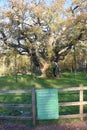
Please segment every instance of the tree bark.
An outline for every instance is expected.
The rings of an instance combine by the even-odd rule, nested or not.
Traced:
[[[46,72],[45,74],[47,67],[48,69],[51,64],[46,62],[43,64],[43,67],[41,69],[42,74],[41,77],[46,77]]]

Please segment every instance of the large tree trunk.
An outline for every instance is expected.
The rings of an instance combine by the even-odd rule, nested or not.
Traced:
[[[51,69],[52,73],[52,77],[56,78],[54,77],[60,77],[59,68],[58,64],[54,62],[53,64],[51,63],[47,63],[46,61],[41,69],[42,74],[41,77],[46,77],[47,75],[46,76],[46,71],[50,66],[54,69]],[[51,79],[51,76],[50,77]]]
[[[46,73],[45,73],[47,68],[49,68],[50,64],[50,63],[45,62],[43,65],[43,67],[41,69],[42,74],[41,77],[46,77]]]
[[[54,72],[53,70],[54,77],[60,77],[59,68],[58,63],[54,62]]]

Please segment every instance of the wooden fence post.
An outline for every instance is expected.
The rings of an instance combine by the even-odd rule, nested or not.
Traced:
[[[35,100],[35,87],[33,85],[32,90],[32,112],[33,124],[35,127],[36,119],[36,113]]]
[[[81,83],[80,88],[80,97],[79,95],[80,104],[79,109],[81,117],[81,120],[83,120],[83,85]]]

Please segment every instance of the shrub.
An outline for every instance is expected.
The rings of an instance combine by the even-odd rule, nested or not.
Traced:
[[[50,78],[54,78],[54,66],[52,65],[47,68],[45,74],[46,72],[46,77]]]

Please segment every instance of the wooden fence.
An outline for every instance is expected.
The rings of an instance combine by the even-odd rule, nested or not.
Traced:
[[[0,90],[0,94],[11,94],[15,93],[16,94],[20,94],[25,93],[23,94],[28,93],[32,95],[32,101],[31,102],[33,103],[29,104],[1,104],[0,102],[0,107],[9,108],[31,108],[32,110],[31,114],[32,112],[32,116],[27,116],[29,117],[23,116],[0,116],[0,119],[12,119],[25,120],[32,120],[34,125],[35,125],[35,116],[36,118],[35,113],[35,88],[33,87],[29,90]]]
[[[63,115],[60,115],[60,118],[74,118],[79,117],[82,121],[84,117],[87,117],[87,114],[84,114],[83,107],[85,105],[87,105],[87,101],[84,101],[83,96],[83,91],[86,90],[87,90],[87,86],[83,87],[85,86],[81,85],[79,87],[75,87],[71,88],[73,87],[69,88],[59,88],[58,91],[64,92],[64,91],[68,92],[69,91],[79,91],[79,101],[77,102],[67,102],[59,103],[59,106],[79,106],[79,114]]]
[[[0,104],[0,107],[4,107],[11,108],[9,107],[18,108],[23,108],[21,107],[25,108],[23,107],[27,108],[31,108],[32,110],[32,116],[27,117],[23,116],[0,116],[0,119],[12,119],[27,120],[32,120],[34,125],[35,125],[36,119],[36,106],[35,91],[35,87],[33,87],[29,90],[0,90],[0,94],[8,94],[12,93],[10,94],[14,93],[16,94],[27,93],[31,93],[32,97],[32,103],[30,104]],[[87,90],[87,86],[83,87],[85,86],[81,85],[79,87],[63,88],[58,88],[58,92],[62,92],[66,91],[64,92],[74,91],[78,91],[79,93],[79,101],[77,102],[67,102],[59,103],[59,106],[79,106],[79,114],[64,115],[60,115],[59,118],[74,118],[78,117],[81,118],[82,121],[84,117],[87,117],[87,114],[84,114],[83,107],[85,105],[87,105],[87,101],[84,101],[83,98],[83,91],[86,90]]]

